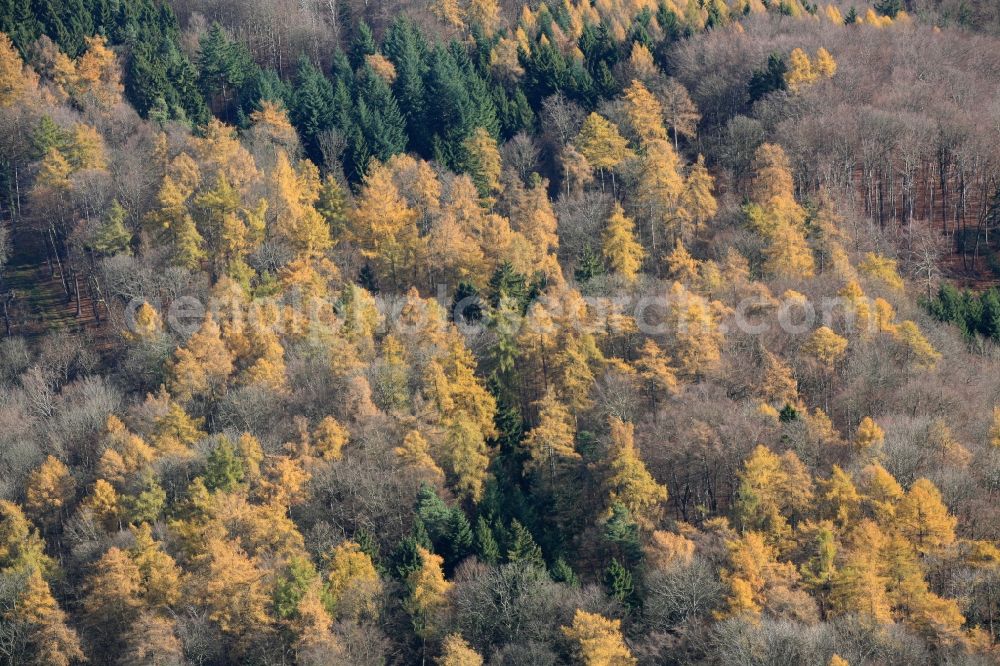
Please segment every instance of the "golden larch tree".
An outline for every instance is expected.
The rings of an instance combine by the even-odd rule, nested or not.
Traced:
[[[496,140],[486,129],[478,126],[462,144],[466,154],[466,167],[482,196],[486,198],[501,191],[502,187],[500,179],[502,164]]]
[[[378,616],[378,610],[383,588],[382,582],[371,559],[356,542],[346,541],[337,546],[330,555],[324,595],[324,602],[332,617],[339,620],[356,620],[360,618],[374,618]]]
[[[848,537],[846,551],[831,583],[830,605],[834,614],[854,613],[880,624],[886,624],[892,621],[892,603],[887,593],[888,579],[882,572],[882,551],[887,543],[887,538],[875,523],[866,519],[854,527]]]
[[[893,476],[879,464],[875,462],[868,465],[861,470],[858,487],[862,497],[862,506],[866,513],[881,525],[887,525],[894,519],[897,505],[904,495],[903,489]]]
[[[743,528],[757,531],[763,534],[772,542],[778,542],[790,534],[789,517],[802,514],[813,497],[812,481],[808,471],[792,450],[780,456],[760,444],[747,459],[738,475],[739,482],[734,506],[737,521]]]
[[[413,618],[418,635],[425,636],[433,633],[442,613],[448,605],[447,593],[453,584],[446,580],[442,569],[443,558],[418,546],[417,551],[420,565],[408,575],[407,582],[409,596],[404,605]]]
[[[288,244],[294,251],[310,256],[318,256],[331,246],[330,231],[324,219],[314,207],[319,197],[321,186],[318,170],[307,160],[300,161],[295,170],[284,150],[279,150],[274,168],[271,174],[271,194],[268,215],[274,220],[271,231],[275,238]]]
[[[868,415],[862,419],[855,434],[854,443],[855,448],[859,451],[869,451],[875,449],[883,443],[885,438],[885,434],[881,427]]]
[[[482,657],[464,640],[460,634],[453,633],[448,635],[443,641],[441,657],[436,661],[441,666],[482,666],[484,662]]]
[[[574,644],[577,660],[586,666],[633,666],[637,663],[624,641],[621,631],[621,621],[608,619],[597,613],[590,613],[577,608],[571,626],[562,628],[562,633]]]
[[[644,149],[654,149],[661,144],[655,143],[661,141],[666,142],[668,138],[666,129],[663,123],[663,110],[659,102],[640,81],[634,79],[624,93],[625,101],[625,113],[632,131],[638,138]]]
[[[670,143],[664,140],[654,140],[647,147],[640,160],[637,199],[638,206],[648,220],[651,243],[654,254],[657,248],[657,238],[665,234],[671,242],[679,238],[687,238],[691,230],[691,218],[682,205],[685,182],[679,170],[679,158]]]
[[[0,108],[8,108],[15,104],[27,93],[37,87],[38,78],[34,71],[25,65],[8,36],[0,32]]]
[[[74,497],[76,489],[76,483],[67,466],[50,454],[37,469],[28,475],[26,482],[25,510],[27,514],[45,525],[51,525],[60,519]]]
[[[401,195],[393,180],[391,171],[377,162],[371,165],[364,181],[349,223],[350,236],[357,242],[365,257],[373,261],[394,284],[401,284],[403,275],[415,269],[421,256],[417,225],[418,214]]]
[[[674,282],[671,288],[666,321],[673,336],[674,347],[672,354],[682,374],[696,379],[716,368],[721,359],[721,348],[724,336],[719,329],[717,312],[712,304],[702,297],[689,291],[678,282]]]
[[[826,48],[820,47],[816,53],[814,68],[819,75],[828,78],[832,78],[835,74],[837,70],[837,64],[834,58]]]
[[[619,502],[626,507],[637,524],[647,530],[652,530],[662,511],[662,505],[668,498],[667,488],[656,481],[648,471],[634,442],[634,425],[613,417],[609,420],[610,432],[610,475],[607,481],[609,492],[609,506]]]
[[[183,663],[184,657],[183,645],[177,634],[176,623],[173,619],[154,612],[147,611],[140,614],[124,636],[124,644],[120,661],[121,666],[147,666],[151,664],[162,665]]]
[[[815,329],[802,347],[802,351],[809,357],[813,359],[822,367],[828,371],[832,371],[836,363],[840,361],[846,353],[848,346],[848,340],[837,334],[826,325]]]
[[[120,79],[121,75],[115,54],[107,45],[106,37],[98,35],[85,38],[86,50],[76,63],[76,77],[73,94],[75,100],[92,102],[102,109],[107,110],[121,102],[124,87]]]
[[[8,612],[7,618],[12,621],[22,623],[28,627],[28,646],[33,658],[32,663],[48,666],[66,666],[86,660],[77,634],[67,623],[65,613],[59,606],[41,572],[36,567],[28,573],[24,588],[12,610]]]
[[[554,391],[549,390],[541,401],[535,403],[539,413],[537,425],[528,432],[524,440],[524,445],[530,456],[527,467],[547,474],[551,477],[558,468],[579,460],[581,456],[574,448],[575,434],[572,416],[563,404],[556,396]]]
[[[728,555],[727,568],[722,571],[722,579],[729,589],[725,609],[717,614],[720,618],[746,616],[753,617],[760,615],[771,596],[787,598],[789,589],[798,582],[799,577],[794,564],[778,562],[776,548],[768,544],[763,534],[753,531],[749,531],[727,543]]]
[[[91,620],[98,623],[107,630],[120,630],[133,620],[142,605],[141,592],[141,573],[138,567],[126,552],[116,547],[111,547],[93,566],[93,571],[85,583],[84,608]]]
[[[694,230],[696,234],[701,227],[714,217],[718,209],[718,205],[713,193],[715,182],[705,165],[704,155],[699,154],[696,161],[690,168],[685,183],[685,187],[681,199],[681,204],[684,210],[694,223]]]
[[[467,19],[470,26],[478,26],[485,37],[492,38],[499,28],[501,23],[500,6],[496,0],[470,0],[467,10]]]
[[[896,331],[895,336],[905,349],[908,360],[916,367],[924,370],[933,369],[942,356],[925,337],[915,322],[907,320],[900,323]]]
[[[602,254],[614,272],[624,278],[626,282],[633,284],[636,280],[645,254],[645,250],[635,237],[634,228],[634,221],[625,215],[621,205],[616,203],[602,235]]]
[[[643,381],[646,390],[654,403],[659,399],[663,399],[677,392],[679,385],[675,370],[671,365],[671,358],[651,339],[647,339],[639,349],[639,355],[633,364]]]
[[[431,453],[430,445],[424,436],[417,430],[410,430],[404,437],[400,446],[394,449],[394,453],[399,457],[403,464],[416,471],[423,481],[436,486],[443,483],[445,477],[444,472],[437,463]]]
[[[915,481],[896,507],[896,523],[901,533],[910,540],[918,551],[925,554],[938,552],[954,543],[957,519],[950,515],[939,490],[931,481],[925,478],[920,478]]]
[[[152,536],[152,529],[147,522],[135,527],[130,528],[135,542],[129,553],[139,570],[142,597],[146,605],[153,608],[170,607],[180,601],[182,593],[181,570],[173,559]]]
[[[688,286],[696,284],[699,276],[700,262],[693,257],[679,237],[675,242],[672,251],[666,255],[666,260],[667,268],[669,277],[683,284]]]
[[[788,69],[785,74],[785,81],[789,89],[793,92],[797,92],[809,84],[814,82],[818,77],[818,73],[815,71],[807,53],[800,48],[794,48],[789,57]]]
[[[195,397],[219,394],[234,369],[232,356],[221,337],[221,329],[210,312],[206,312],[201,326],[188,340],[186,344],[175,351],[175,358],[169,370],[171,392],[182,402],[186,402]]]
[[[621,135],[617,126],[597,113],[591,113],[585,120],[574,142],[575,147],[586,159],[589,164],[602,172],[614,169],[624,161],[633,156],[626,140]]]
[[[191,592],[208,611],[208,616],[224,633],[238,636],[258,632],[266,628],[272,622],[267,611],[271,601],[264,582],[263,572],[254,561],[235,543],[219,538],[213,538],[205,545],[203,553],[196,558],[199,570],[190,580]]]

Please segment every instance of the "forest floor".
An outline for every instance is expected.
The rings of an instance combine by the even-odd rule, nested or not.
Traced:
[[[79,334],[89,333],[97,338],[106,332],[106,327],[95,318],[93,308],[85,291],[81,296],[82,303],[78,317],[76,303],[68,299],[58,271],[51,271],[47,262],[42,238],[37,231],[15,227],[13,235],[12,255],[3,272],[2,291],[4,295],[14,292],[15,297],[10,306],[12,333],[32,338],[54,330],[64,330]]]

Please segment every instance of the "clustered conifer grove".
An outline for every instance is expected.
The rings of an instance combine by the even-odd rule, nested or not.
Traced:
[[[988,0],[529,0],[0,0],[0,664],[591,666],[673,665],[987,665],[1000,661],[1000,62],[1000,11]]]

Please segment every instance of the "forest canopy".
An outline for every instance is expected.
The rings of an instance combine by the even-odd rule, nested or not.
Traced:
[[[1000,657],[1000,353],[1000,143],[1000,38],[992,4],[938,0],[815,3],[798,0],[572,0],[523,4],[488,0],[251,0],[35,0],[0,3],[0,658],[4,664],[383,664],[624,666],[638,664],[990,664]]]

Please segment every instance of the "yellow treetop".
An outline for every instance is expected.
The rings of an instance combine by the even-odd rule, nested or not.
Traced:
[[[621,621],[608,619],[597,613],[591,613],[577,609],[570,627],[562,627],[563,634],[574,643],[575,650],[580,663],[586,666],[634,666],[637,662],[628,648],[621,633]]]
[[[38,79],[34,72],[24,64],[20,56],[14,47],[9,37],[5,33],[0,33],[0,108],[7,108],[15,104],[29,91],[37,87]]]
[[[224,384],[233,371],[233,362],[231,354],[222,339],[221,330],[210,312],[206,312],[201,327],[188,340],[185,346],[175,350],[175,359],[170,369],[171,390],[180,402],[186,402],[195,397],[217,392]]]
[[[592,112],[585,120],[574,142],[575,146],[586,159],[592,167],[603,170],[614,169],[625,160],[633,156],[632,152],[629,148],[627,142],[614,124],[598,114]]]
[[[129,553],[140,571],[142,595],[147,605],[154,607],[166,607],[177,603],[182,596],[181,571],[174,560],[152,536],[152,529],[148,523],[143,523],[137,527],[130,528],[134,539],[134,544]]]
[[[575,432],[571,415],[564,405],[559,401],[554,392],[550,389],[542,400],[536,403],[539,413],[538,424],[528,432],[524,440],[524,445],[530,456],[528,468],[551,474],[556,468],[581,458],[574,448]]]
[[[835,522],[842,528],[851,524],[857,516],[860,508],[861,498],[853,482],[848,474],[838,466],[834,464],[830,478],[818,482],[818,494],[824,516]]]
[[[442,653],[441,657],[436,661],[440,666],[482,666],[484,662],[482,657],[462,638],[460,634],[453,633],[448,635],[443,642]]]
[[[892,621],[892,604],[887,592],[888,580],[884,574],[880,560],[888,539],[876,524],[869,520],[864,520],[854,527],[848,538],[848,544],[840,566],[834,575],[831,584],[830,605],[834,614],[855,613],[879,624],[886,624]]]
[[[399,284],[404,274],[415,267],[420,254],[420,246],[416,224],[418,215],[401,195],[393,180],[391,171],[377,162],[372,164],[365,178],[354,210],[350,218],[350,234],[356,240],[364,256],[376,262],[393,283]]]
[[[726,599],[727,608],[720,613],[720,617],[756,616],[760,614],[771,596],[788,598],[790,592],[789,587],[797,582],[799,577],[794,565],[790,563],[782,563],[777,560],[777,550],[768,544],[761,532],[749,531],[726,544],[729,552],[728,568],[723,571],[723,581],[729,586],[729,594]]]
[[[633,42],[629,60],[629,70],[634,78],[644,82],[648,82],[660,72],[654,62],[652,54],[646,46],[639,41]]]
[[[148,302],[144,301],[136,311],[134,318],[134,324],[132,330],[132,334],[139,339],[150,340],[160,335],[163,327],[162,320],[158,312]]]
[[[802,510],[813,498],[812,482],[808,471],[792,450],[779,456],[760,444],[747,459],[738,475],[739,481],[735,505],[737,520],[746,528],[764,533],[771,542],[778,541],[789,533],[788,516]]]
[[[650,221],[652,234],[654,238],[661,232],[667,234],[670,240],[688,237],[692,221],[691,216],[683,207],[683,199],[685,184],[683,177],[679,170],[680,160],[669,141],[656,139],[650,142],[640,162],[638,203]]]
[[[287,151],[294,150],[298,142],[298,137],[295,129],[290,122],[286,111],[279,102],[263,99],[260,103],[260,108],[251,113],[250,122],[254,132],[264,136],[273,144]]]
[[[426,635],[435,627],[438,615],[444,610],[448,603],[447,594],[452,584],[445,579],[442,568],[443,560],[441,556],[431,553],[418,545],[417,551],[421,566],[411,572],[407,580],[410,595],[405,605],[415,620],[419,634]]]
[[[120,79],[120,72],[115,53],[108,48],[105,37],[99,35],[85,38],[87,48],[76,64],[75,98],[91,100],[103,109],[109,109],[120,102],[124,88]]]
[[[332,616],[339,620],[356,620],[363,617],[373,618],[378,616],[379,599],[382,593],[382,582],[371,559],[356,542],[346,541],[336,547],[330,557],[325,592],[327,606]]]
[[[808,55],[800,48],[795,48],[790,54],[789,59],[788,68],[785,74],[785,80],[789,89],[793,92],[797,92],[807,85],[812,83],[818,78],[818,74],[814,69]]]
[[[109,415],[106,421],[103,442],[106,446],[98,464],[98,473],[104,478],[117,484],[123,484],[126,476],[142,469],[149,465],[158,453],[139,436],[129,432],[121,421],[114,415]]]
[[[394,452],[404,464],[414,469],[427,481],[435,485],[440,485],[444,480],[444,473],[431,454],[429,442],[416,430],[410,430],[405,436],[401,445],[395,448]]]
[[[269,328],[254,328],[251,333],[251,346],[254,359],[244,372],[241,379],[246,385],[258,385],[274,391],[280,391],[284,389],[287,381],[284,357],[284,350],[275,332]]]
[[[672,355],[684,375],[691,377],[698,377],[716,367],[721,359],[721,347],[725,335],[719,330],[716,308],[702,297],[689,291],[678,282],[674,282],[671,288],[666,322],[673,336],[674,344]]]
[[[899,274],[896,260],[869,251],[865,256],[864,260],[857,267],[867,275],[880,281],[893,290],[898,292],[902,292],[904,288],[903,280]]]
[[[859,487],[866,510],[879,524],[887,524],[895,515],[897,503],[904,497],[903,489],[892,475],[878,463],[873,463],[866,466],[861,472],[859,483]]]
[[[26,483],[25,510],[29,515],[43,523],[50,524],[58,519],[74,497],[76,484],[67,466],[50,454],[39,468],[29,474]]]
[[[920,330],[916,323],[908,320],[899,324],[896,333],[896,337],[905,348],[908,356],[915,366],[921,369],[932,369],[941,357],[940,353],[936,351]]]
[[[343,448],[349,440],[349,431],[332,416],[326,416],[318,424],[312,435],[312,445],[323,460],[336,460],[341,457]]]
[[[777,144],[765,143],[760,146],[755,153],[753,167],[754,174],[751,199],[756,203],[763,205],[767,204],[772,198],[777,197],[789,199],[794,198],[793,182],[790,162],[784,150]]]
[[[120,526],[121,510],[119,499],[114,487],[107,481],[99,478],[94,484],[90,494],[83,501],[81,506],[84,510],[89,511],[95,521],[102,525],[106,530],[111,531],[117,530]]]
[[[762,375],[758,389],[762,397],[770,401],[781,401],[793,404],[798,396],[798,385],[791,368],[782,362],[780,358],[765,348],[762,352]]]
[[[208,612],[208,616],[225,634],[236,635],[254,634],[266,628],[271,621],[267,612],[271,602],[261,569],[236,543],[219,538],[213,538],[205,545],[204,552],[196,559],[201,569],[192,579],[194,591]]]
[[[713,194],[714,184],[714,179],[708,171],[705,165],[704,156],[699,154],[696,162],[690,168],[685,184],[685,188],[682,197],[682,204],[684,209],[694,222],[696,229],[714,217],[719,206]]]
[[[699,269],[700,263],[690,254],[680,238],[677,238],[672,251],[667,255],[666,260],[669,276],[685,285],[691,285],[696,284],[699,274]]]
[[[644,381],[647,390],[655,402],[658,397],[665,398],[678,390],[678,381],[675,370],[670,364],[670,359],[652,339],[647,339],[639,350],[639,355],[634,364]]]
[[[366,55],[365,60],[366,65],[371,68],[374,73],[385,81],[387,84],[392,85],[396,79],[397,73],[393,62],[380,53]]]
[[[652,529],[662,510],[661,505],[669,498],[666,486],[658,483],[647,470],[634,443],[634,425],[613,417],[609,420],[611,445],[609,453],[611,457],[610,468],[611,474],[607,482],[609,490],[609,504],[619,502],[626,507],[637,524],[646,529]]]
[[[59,606],[41,572],[36,568],[29,572],[23,590],[10,614],[12,619],[30,628],[28,640],[34,663],[50,666],[66,666],[86,660],[76,633],[66,622],[66,614]]]
[[[611,216],[604,230],[602,240],[602,253],[614,272],[624,278],[628,282],[633,284],[636,280],[645,254],[645,250],[635,237],[633,220],[624,215],[624,211],[620,205],[616,203]]]
[[[836,72],[837,68],[837,64],[833,57],[827,49],[820,47],[816,53],[815,63],[814,68],[818,74],[826,78],[832,78]]]
[[[116,547],[111,547],[93,566],[93,572],[85,582],[84,610],[93,618],[113,626],[125,620],[141,606],[142,575],[138,567],[126,552]]]
[[[106,169],[107,163],[104,141],[99,132],[94,128],[84,123],[76,123],[73,128],[71,142],[68,152],[68,157],[75,170],[92,169]]]
[[[862,420],[859,425],[855,436],[854,443],[856,449],[860,451],[868,451],[881,445],[884,441],[885,434],[881,427],[870,417],[866,416]]]
[[[814,260],[809,246],[802,229],[798,226],[783,222],[779,222],[773,229],[769,235],[768,244],[764,251],[765,260],[764,268],[767,273],[776,276],[797,279],[807,278],[812,276],[814,272]]]
[[[247,192],[251,184],[258,179],[259,173],[252,156],[239,139],[234,128],[214,118],[202,129],[202,136],[194,140],[199,161],[204,167],[206,182],[217,182],[220,174],[241,193]]]
[[[660,144],[649,144],[653,141],[666,141],[668,137],[663,121],[663,109],[659,102],[639,80],[633,80],[630,86],[624,92],[626,104],[625,111],[632,130],[644,147],[649,148]]]
[[[957,524],[957,519],[949,514],[947,507],[942,500],[941,493],[931,481],[924,477],[916,480],[899,503],[896,510],[896,519],[900,531],[923,554],[939,551],[953,543],[955,539],[954,530]]]
[[[827,326],[821,326],[812,333],[802,348],[803,352],[815,360],[824,368],[831,371],[836,363],[842,358],[846,352],[848,345],[847,339],[840,336]]]
[[[314,206],[319,197],[321,185],[316,167],[306,159],[300,162],[297,170],[293,169],[290,160],[283,150],[278,150],[275,167],[271,175],[273,193],[268,213],[276,219],[271,232],[276,238],[288,244],[297,252],[312,256],[320,255],[331,246],[329,227]]]
[[[467,18],[470,26],[479,26],[484,36],[491,39],[500,26],[501,17],[499,3],[495,0],[470,0],[467,10]]]
[[[463,12],[457,0],[435,0],[431,6],[431,12],[441,21],[450,27],[459,29],[464,28]]]
[[[502,185],[500,179],[502,166],[501,159],[495,138],[485,128],[479,127],[462,143],[467,155],[467,168],[474,181],[484,196],[502,191]]]

